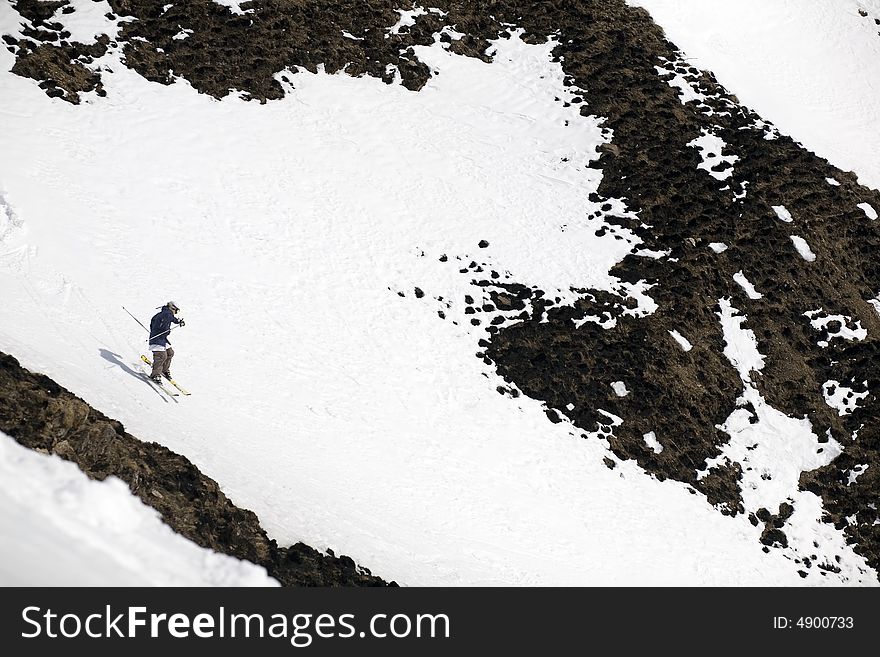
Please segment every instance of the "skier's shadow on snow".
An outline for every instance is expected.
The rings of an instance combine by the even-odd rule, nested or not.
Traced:
[[[133,377],[140,379],[144,379],[141,373],[133,369],[119,359],[119,355],[106,349],[101,348],[99,351],[102,358],[118,366]]]
[[[152,385],[145,381],[143,373],[135,370],[119,359],[119,355],[106,349],[100,348],[99,352],[102,358],[119,367],[124,371],[139,380],[143,381],[152,388]],[[168,401],[157,389],[156,392],[164,401]]]

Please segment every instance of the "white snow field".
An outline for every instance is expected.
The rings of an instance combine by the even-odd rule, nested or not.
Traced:
[[[0,523],[4,529],[0,537],[0,583],[5,586],[54,586],[58,585],[107,586],[278,586],[262,567],[199,547],[175,533],[161,521],[158,513],[133,496],[124,482],[112,477],[102,482],[90,480],[77,466],[54,455],[42,455],[21,446],[8,436],[0,432]]]
[[[156,441],[189,458],[238,505],[255,511],[269,535],[285,546],[298,541],[348,555],[377,575],[404,585],[768,585],[877,584],[875,575],[830,526],[820,523],[821,500],[797,491],[795,476],[772,499],[800,496],[805,520],[791,529],[791,548],[764,551],[746,516],[725,517],[680,482],[659,482],[628,461],[608,470],[602,458],[612,456],[605,440],[547,420],[541,402],[499,395],[500,378],[475,355],[486,327],[470,325],[462,299],[484,294],[461,269],[474,260],[556,297],[573,298],[571,287],[608,289],[619,284],[607,272],[635,243],[596,235],[588,198],[600,175],[584,166],[604,139],[601,122],[553,100],[572,97],[548,45],[530,46],[515,38],[498,41],[493,65],[451,54],[439,44],[416,52],[438,74],[418,93],[368,78],[289,72],[294,88],[284,100],[262,105],[233,96],[220,101],[196,93],[184,80],[167,87],[148,82],[120,64],[116,50],[101,59],[107,98],[88,97],[80,107],[47,97],[32,81],[11,74],[12,54],[0,52],[0,350],[56,380],[144,441]],[[172,402],[133,373],[146,334],[122,310],[123,304],[145,321],[169,298],[180,304],[187,325],[173,332],[175,378],[194,393]],[[816,466],[815,436],[800,423],[779,435],[798,433],[795,449],[773,448],[788,455],[790,471]],[[840,555],[840,573],[799,575],[793,558],[799,545],[826,561]],[[16,15],[0,3],[1,26],[14,32]],[[741,430],[732,417],[725,430]]]
[[[860,183],[880,190],[880,130],[880,29],[874,19],[880,19],[880,0],[647,0],[626,0],[631,5],[644,7],[664,30],[669,40],[684,52],[687,62],[698,68],[712,71],[723,86],[781,131],[841,169],[856,172]]]

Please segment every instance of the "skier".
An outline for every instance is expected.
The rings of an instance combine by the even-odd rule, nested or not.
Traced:
[[[160,310],[157,314],[152,317],[150,324],[150,334],[149,343],[153,358],[150,378],[154,381],[161,382],[162,375],[171,380],[170,364],[174,354],[168,339],[172,322],[182,327],[186,325],[183,319],[178,319],[175,315],[179,312],[179,308],[175,302],[169,300]]]

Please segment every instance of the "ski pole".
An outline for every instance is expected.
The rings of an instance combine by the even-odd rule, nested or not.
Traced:
[[[123,310],[127,313],[143,328],[149,333],[149,329],[129,311],[123,306],[122,305]]]
[[[178,328],[177,326],[173,326],[167,330],[155,335],[151,336],[147,340],[151,340],[154,338],[159,337],[167,333],[176,328]]]

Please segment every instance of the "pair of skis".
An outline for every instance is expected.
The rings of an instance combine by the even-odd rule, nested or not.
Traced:
[[[155,381],[150,376],[145,374],[146,378],[170,396],[179,396],[180,394],[187,396],[191,394],[173,379],[164,377],[162,382]],[[152,361],[144,355],[139,356],[143,362],[152,367]],[[166,387],[163,382],[166,381],[176,388],[179,393]]]

